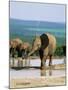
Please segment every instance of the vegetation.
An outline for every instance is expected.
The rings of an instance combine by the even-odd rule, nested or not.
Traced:
[[[57,56],[64,56],[64,54],[62,46],[57,46],[56,50],[54,55]]]

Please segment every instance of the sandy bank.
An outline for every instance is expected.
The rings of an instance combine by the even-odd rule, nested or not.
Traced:
[[[65,85],[65,77],[44,77],[38,78],[40,77],[36,78],[26,78],[12,79],[10,82],[10,88],[21,88],[34,87],[40,87],[43,86],[41,87],[46,86],[44,87],[49,86],[54,86],[61,85]]]

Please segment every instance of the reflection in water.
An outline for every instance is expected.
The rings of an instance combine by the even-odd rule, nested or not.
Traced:
[[[65,76],[65,70],[56,70],[51,69],[47,70],[40,70],[40,76]]]
[[[30,66],[40,66],[41,61],[39,60],[41,59],[33,59],[35,60],[31,59],[30,62]],[[55,59],[52,61],[52,65],[59,64],[63,64],[65,60],[64,59],[64,58],[60,59]],[[10,60],[10,64],[12,64],[13,59],[11,57]],[[46,65],[47,66],[48,66],[49,60],[47,60]],[[19,60],[15,59],[14,59],[15,63]],[[28,61],[29,61],[29,60],[28,59]]]
[[[40,70],[41,77],[42,76],[52,76],[52,69],[48,69],[50,70]]]
[[[52,76],[52,70],[49,70],[49,76]]]
[[[10,69],[10,78],[22,78],[22,77],[24,78],[24,77],[28,77],[29,78],[29,77],[41,77],[41,76],[44,76],[45,77],[45,76],[48,77],[48,76],[65,76],[65,69],[61,70],[60,68],[59,70],[53,70],[53,68],[50,67],[51,68],[45,69],[45,70],[36,69],[36,68],[25,68],[25,69],[21,69],[21,70]],[[40,66],[40,60],[37,60],[37,61],[35,60],[30,61],[30,65],[32,67],[34,66],[34,67],[36,66],[39,67]],[[52,63],[54,65],[56,64],[57,65],[57,64],[63,64],[64,59],[59,59],[57,60],[56,58],[55,60],[54,59]],[[17,60],[15,60],[16,62],[15,62],[15,67],[17,65]],[[48,62],[47,63],[46,66],[48,66]],[[24,62],[24,65],[25,65],[25,62]],[[12,61],[12,60],[11,60]],[[12,62],[11,63],[12,63]]]
[[[38,77],[45,76],[43,77],[54,76],[54,77],[57,76],[65,76],[65,70],[56,70],[50,69],[46,70],[34,69],[30,69],[16,70],[10,69],[10,78],[20,78],[29,77],[27,78],[32,77]]]

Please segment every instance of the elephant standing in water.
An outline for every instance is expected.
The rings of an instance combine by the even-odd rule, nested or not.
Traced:
[[[29,56],[34,53],[34,52],[38,50],[39,52],[40,57],[41,61],[41,69],[44,69],[45,67],[45,63],[48,56],[50,57],[49,60],[49,66],[53,65],[52,64],[52,57],[56,49],[56,38],[52,35],[48,33],[44,34],[40,35],[42,36],[37,36],[33,42],[32,49],[30,53],[27,55]]]
[[[14,60],[15,56],[16,55],[17,55],[18,65],[19,67],[23,66],[23,61],[25,58],[25,67],[28,63],[27,62],[27,56],[29,52],[30,48],[30,44],[27,42],[21,42],[23,41],[18,38],[11,40],[10,43],[10,57],[13,58],[13,63],[12,61],[14,67],[15,58]],[[30,65],[30,62],[29,63]]]

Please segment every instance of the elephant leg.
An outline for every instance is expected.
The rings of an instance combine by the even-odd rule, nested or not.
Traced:
[[[27,59],[26,57],[25,59],[25,67],[27,67],[28,66]]]
[[[21,62],[19,57],[18,60],[18,67],[21,67]]]
[[[23,67],[23,61],[21,57],[21,67]]]
[[[20,66],[19,59],[18,60],[18,68]]]
[[[14,57],[13,59],[13,68],[15,64],[14,61]]]
[[[45,61],[43,60],[41,60],[41,69],[44,69],[45,63]]]
[[[53,65],[52,64],[52,55],[50,55],[49,66]]]
[[[45,65],[47,57],[48,56],[44,56],[42,60],[41,61],[41,69],[45,69]]]

